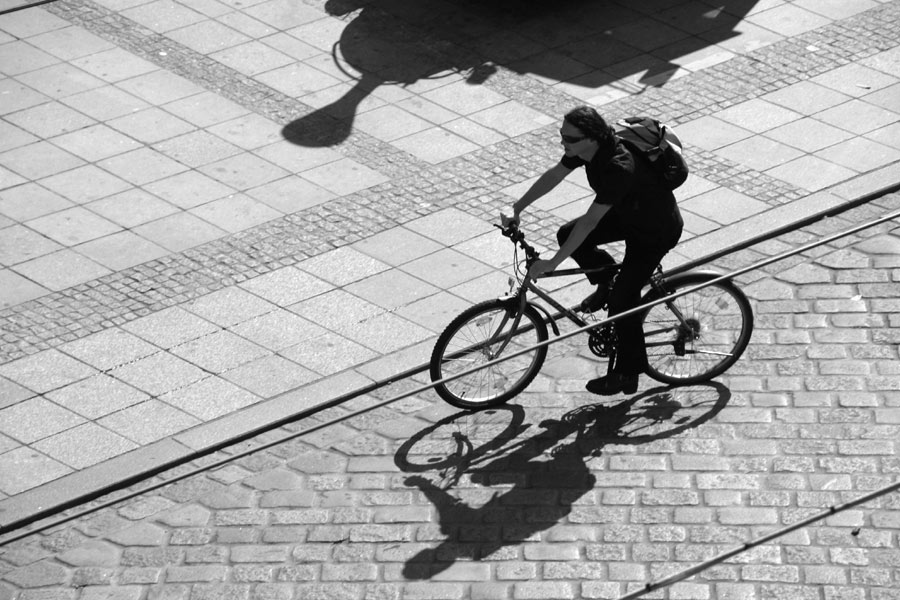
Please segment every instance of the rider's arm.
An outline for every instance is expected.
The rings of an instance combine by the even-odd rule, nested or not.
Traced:
[[[554,270],[580,246],[588,236],[596,227],[605,214],[606,214],[612,206],[608,204],[601,204],[593,202],[583,216],[579,217],[571,233],[557,252],[554,257],[548,260],[550,270]]]
[[[513,219],[518,222],[521,212],[537,200],[555,188],[572,170],[561,163],[557,163],[538,178],[519,200],[513,204]]]

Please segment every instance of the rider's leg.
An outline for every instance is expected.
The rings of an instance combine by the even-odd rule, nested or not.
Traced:
[[[613,394],[621,392],[633,393],[637,386],[638,376],[647,369],[647,357],[643,329],[639,315],[633,315],[622,319],[614,323],[617,340],[615,360],[612,370],[608,375],[588,382],[588,390],[599,394]],[[641,291],[668,249],[648,247],[646,243],[626,243],[626,250],[622,265],[609,296],[608,307],[610,317],[639,305]]]
[[[594,269],[617,264],[608,252],[597,246],[624,239],[614,212],[608,212],[598,225],[588,236],[582,244],[570,255],[582,269]],[[589,282],[597,286],[596,290],[586,297],[582,302],[579,309],[586,312],[594,312],[601,309],[606,302],[609,292],[614,272],[610,270],[586,274]],[[577,220],[573,220],[561,227],[557,233],[558,242],[561,247],[571,234]]]
[[[605,215],[596,228],[592,231],[581,245],[572,253],[571,257],[582,269],[592,269],[617,264],[610,254],[597,246],[624,239],[614,213],[610,212]],[[575,226],[577,219],[564,224],[557,232],[557,239],[560,246],[565,243]],[[595,285],[609,281],[611,277],[602,273],[587,273],[588,280]]]

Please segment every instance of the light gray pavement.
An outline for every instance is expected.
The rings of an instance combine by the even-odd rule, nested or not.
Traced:
[[[579,103],[593,103],[613,118],[648,112],[672,123],[688,145],[694,176],[677,194],[688,223],[684,242],[665,264],[675,265],[900,181],[900,2],[763,0],[727,3],[670,1],[573,4],[572,9],[449,2],[369,2],[72,0],[0,15],[0,518],[4,523],[185,455],[425,362],[434,337],[456,311],[504,289],[511,252],[490,223],[559,153],[556,130],[561,113]],[[551,236],[556,225],[582,211],[590,196],[586,181],[575,179],[541,202],[525,225]]]

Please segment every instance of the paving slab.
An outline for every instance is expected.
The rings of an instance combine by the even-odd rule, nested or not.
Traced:
[[[605,3],[555,11],[537,5],[510,11],[454,1],[407,6],[311,2],[170,2],[69,0],[0,15],[0,357],[0,423],[32,415],[0,438],[0,509],[9,520],[114,481],[129,460],[142,468],[220,443],[245,427],[258,427],[426,361],[432,339],[461,307],[505,291],[510,254],[489,223],[559,155],[556,131],[561,114],[576,104],[592,103],[612,118],[648,112],[673,124],[687,144],[694,177],[677,193],[688,224],[683,244],[667,259],[674,266],[898,183],[898,1],[796,2],[765,0],[721,8],[704,2]],[[574,178],[528,215],[540,246],[553,247],[555,227],[582,211],[591,194],[584,181]],[[511,589],[500,585],[503,594],[555,594],[555,587]]]

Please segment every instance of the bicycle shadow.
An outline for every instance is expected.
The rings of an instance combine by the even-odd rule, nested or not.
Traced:
[[[408,86],[424,80],[461,74],[470,85],[480,85],[497,73],[499,64],[515,74],[530,74],[555,81],[577,81],[580,88],[597,89],[607,86],[620,87],[623,94],[639,94],[651,87],[661,87],[680,70],[679,59],[701,52],[735,35],[737,26],[758,0],[732,0],[716,10],[699,4],[672,8],[662,19],[639,24],[644,14],[623,4],[574,0],[561,5],[532,0],[491,0],[487,2],[450,0],[412,4],[398,0],[326,0],[324,10],[333,17],[349,19],[332,51],[334,64],[356,83],[335,101],[289,123],[281,132],[286,140],[305,147],[328,147],[340,144],[350,136],[359,106],[379,87],[386,84]],[[642,44],[631,43],[633,35],[652,39]]]
[[[579,407],[559,419],[540,422],[541,433],[518,441],[503,454],[503,446],[514,441],[528,426],[509,428],[504,439],[490,440],[488,454],[481,453],[459,465],[454,475],[442,486],[421,475],[409,476],[404,483],[418,488],[438,510],[441,533],[448,537],[437,546],[420,551],[406,562],[402,575],[413,580],[427,579],[448,569],[459,559],[483,560],[509,546],[524,542],[568,516],[577,501],[595,487],[596,480],[586,459],[599,456],[604,447],[611,444],[642,444],[676,435],[708,421],[726,406],[732,394],[723,384],[713,383],[680,388],[658,387],[611,406],[598,404]],[[475,484],[512,486],[503,491],[496,491],[484,505],[473,508],[449,492],[467,474]],[[447,417],[445,423],[472,413],[464,412]],[[487,465],[474,467],[483,455],[490,459]],[[401,457],[394,457],[398,465],[409,464]]]

